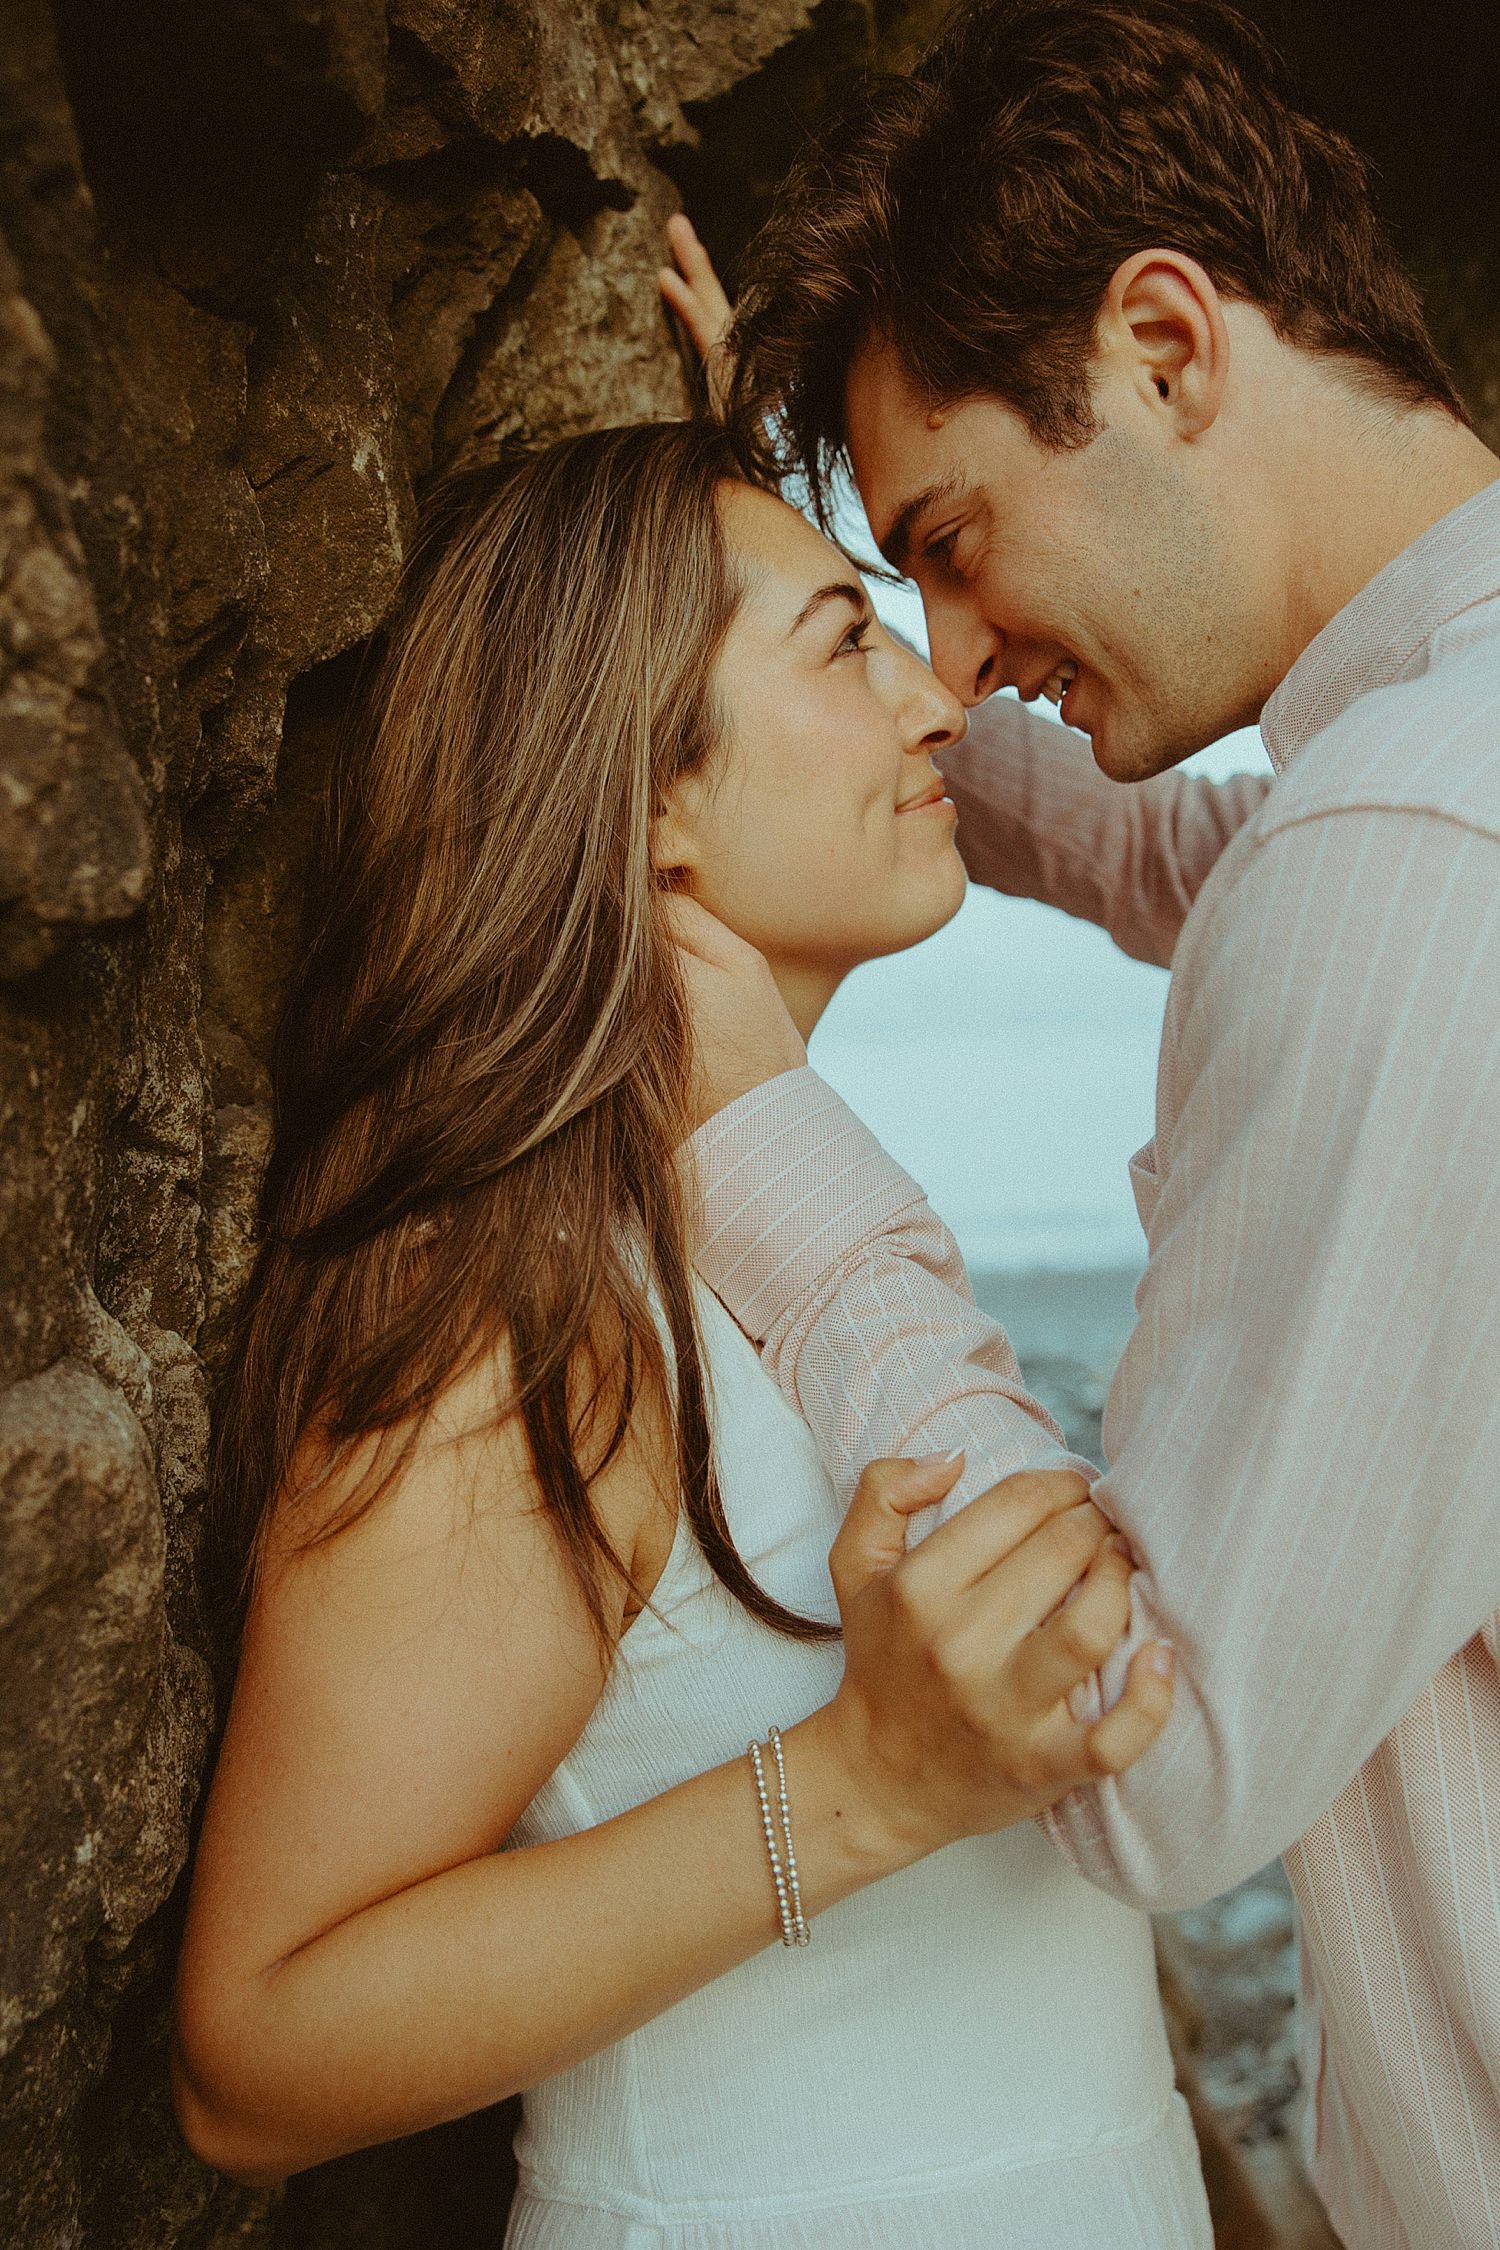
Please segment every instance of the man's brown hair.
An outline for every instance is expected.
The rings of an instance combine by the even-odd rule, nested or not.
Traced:
[[[1112,273],[1137,250],[1168,247],[1196,257],[1225,296],[1257,305],[1283,339],[1309,351],[1341,355],[1389,397],[1463,411],[1427,331],[1420,301],[1373,207],[1365,162],[1345,139],[1292,106],[1279,59],[1259,30],[1219,0],[982,0],[961,10],[910,77],[875,79],[796,167],[748,258],[735,337],[730,418],[758,475],[801,471],[825,511],[829,476],[844,447],[843,393],[851,362],[869,337],[888,341],[920,397],[934,406],[989,395],[1014,408],[1038,440],[1057,449],[1086,441],[1094,429],[1087,372],[1099,312]]]

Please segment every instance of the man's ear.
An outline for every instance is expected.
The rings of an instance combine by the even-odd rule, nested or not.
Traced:
[[[1143,402],[1170,417],[1178,435],[1191,440],[1210,428],[1218,416],[1228,376],[1230,345],[1218,291],[1203,267],[1183,253],[1154,249],[1137,253],[1117,267],[1106,292],[1097,333],[1099,346],[1133,382]]]

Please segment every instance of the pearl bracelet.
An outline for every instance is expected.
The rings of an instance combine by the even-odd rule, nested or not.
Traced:
[[[785,1859],[779,1847],[764,1772],[760,1743],[752,1741],[748,1746],[778,1906],[783,1946],[806,1946],[810,1941],[810,1928],[803,1915],[798,1872],[790,1825],[790,1815],[782,1741],[779,1728],[773,1725],[767,1731],[777,1770],[777,1808]]]

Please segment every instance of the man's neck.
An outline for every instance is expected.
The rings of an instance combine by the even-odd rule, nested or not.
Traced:
[[[1319,387],[1319,408],[1300,422],[1296,438],[1283,457],[1283,486],[1289,535],[1286,669],[1326,625],[1389,563],[1451,511],[1500,477],[1500,460],[1473,432],[1440,407],[1381,410],[1340,382]]]

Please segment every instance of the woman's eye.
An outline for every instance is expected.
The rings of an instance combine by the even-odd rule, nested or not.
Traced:
[[[852,653],[863,653],[872,620],[866,617],[856,621],[840,641],[835,651],[836,656]]]

